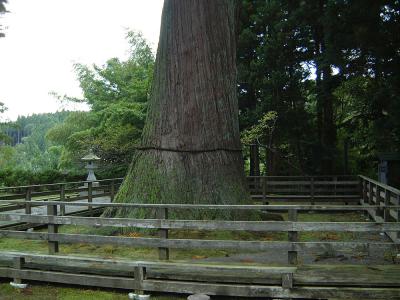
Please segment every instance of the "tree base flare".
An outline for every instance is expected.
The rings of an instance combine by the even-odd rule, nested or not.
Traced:
[[[241,204],[248,204],[251,199],[246,188],[245,179],[242,168],[236,167],[242,165],[241,153],[221,151],[201,153],[186,153],[152,150],[136,152],[127,176],[122,185],[114,202],[121,203],[162,203],[185,204],[220,204],[224,205]],[[232,217],[237,220],[239,214],[224,210],[206,211],[197,210],[193,211],[174,210],[169,213],[169,217],[177,216],[182,212],[185,217],[201,218],[205,216],[214,218],[221,217],[225,219]],[[123,217],[155,217],[155,210],[149,209],[120,209],[110,208],[105,211],[104,216]]]

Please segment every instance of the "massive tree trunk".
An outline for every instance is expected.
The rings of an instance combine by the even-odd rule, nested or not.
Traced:
[[[115,200],[117,202],[235,204],[242,203],[248,199],[248,194],[244,174],[238,123],[238,107],[236,89],[236,63],[235,0],[166,0],[164,4],[153,85],[146,123],[143,134],[142,145],[136,152],[128,174]],[[119,216],[134,215],[123,210],[110,211],[106,213]]]

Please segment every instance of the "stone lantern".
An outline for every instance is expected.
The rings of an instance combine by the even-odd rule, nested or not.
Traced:
[[[98,168],[97,163],[100,159],[99,157],[94,154],[92,148],[89,153],[81,159],[82,161],[86,162],[86,166],[85,167],[88,171],[88,175],[86,180],[92,182],[94,187],[97,183],[98,186],[98,183],[95,175],[94,170]],[[85,186],[87,186],[87,183],[85,183]]]

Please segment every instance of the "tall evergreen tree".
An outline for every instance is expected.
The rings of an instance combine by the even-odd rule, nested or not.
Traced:
[[[226,0],[215,1],[211,0],[166,0],[163,9],[160,37],[154,74],[153,84],[146,123],[143,132],[142,146],[136,152],[130,169],[116,198],[116,202],[147,202],[233,204],[242,202],[248,195],[244,177],[243,164],[239,134],[236,86],[236,34],[235,30],[236,12],[236,1]],[[124,216],[127,212],[120,210],[111,213]]]
[[[353,169],[356,173],[362,171],[368,166],[370,170],[374,169],[373,158],[380,151],[398,151],[399,147],[399,93],[400,1],[396,0],[360,1],[319,0],[305,1],[276,0],[258,1],[243,0],[242,26],[239,47],[239,82],[241,118],[242,129],[253,126],[269,111],[276,111],[278,115],[273,148],[284,157],[296,157],[301,173],[343,173],[341,156],[343,144],[350,143],[350,157],[354,160]],[[287,164],[277,161],[278,167],[267,164],[267,174],[294,172]]]

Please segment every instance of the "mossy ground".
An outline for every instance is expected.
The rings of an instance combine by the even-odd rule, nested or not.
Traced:
[[[132,248],[124,246],[112,245],[98,245],[78,243],[79,244],[60,244],[60,254],[85,254],[98,255],[102,257],[120,257],[136,259],[157,259],[158,256],[157,249],[145,248]],[[200,239],[223,240],[242,240],[247,241],[251,240],[266,241],[283,241],[287,240],[287,233],[283,232],[261,232],[235,231],[173,230],[169,230],[169,237],[179,239]],[[108,228],[96,229],[91,227],[67,225],[59,228],[59,233],[82,234],[117,235],[134,238],[137,237],[154,237],[155,233],[149,232],[139,232],[133,231],[121,233],[117,228]],[[346,222],[365,222],[365,217],[360,213],[349,213],[331,214],[309,213],[300,213],[298,217],[298,221],[311,222],[321,222],[325,221]],[[0,241],[0,249],[7,250],[40,252],[47,253],[47,243],[43,241],[36,241],[7,238],[2,238]],[[350,241],[355,239],[355,234],[350,232],[305,232],[299,234],[299,241]],[[171,249],[171,259],[191,259],[198,256],[204,256],[211,257],[224,256],[237,253],[236,251],[230,250],[219,250],[197,249],[191,250]],[[287,221],[287,214],[282,214],[282,217]]]
[[[123,291],[109,291],[52,285],[33,285],[24,292],[11,288],[8,283],[0,283],[0,300],[37,299],[107,299],[127,299],[127,293]],[[90,255],[108,258],[119,258],[117,257],[136,259],[158,259],[157,249],[139,248],[131,248],[123,246],[111,245],[69,244],[60,244],[60,254]],[[170,238],[182,238],[228,240],[258,240],[262,241],[287,240],[287,233],[273,232],[250,232],[176,230],[170,230]],[[99,229],[88,227],[67,225],[59,228],[60,233],[83,234],[110,234],[127,236],[132,238],[151,236],[155,233],[137,232],[133,231],[122,233],[114,228],[107,228]],[[188,250],[172,249],[170,255],[172,260],[186,260],[201,259],[207,257],[223,257],[239,253],[232,250],[212,250],[202,249]],[[1,238],[0,243],[0,250],[5,251],[22,251],[47,253],[47,242],[33,241],[5,238]],[[351,212],[351,213],[330,214],[310,213],[299,213],[298,221],[312,221],[359,222],[366,221],[364,214]],[[320,240],[333,241],[349,241],[354,239],[354,233],[309,232],[300,234],[300,241],[316,241]],[[155,300],[187,299],[183,296],[173,295],[151,297]],[[287,214],[282,214],[283,219],[287,220]]]
[[[69,287],[61,285],[52,285],[30,284],[28,288],[24,290],[16,289],[10,286],[8,282],[0,282],[0,300],[94,300],[92,299],[100,300],[124,300],[128,299],[128,291],[118,291],[106,290],[92,289],[77,287]],[[151,300],[180,300],[186,299],[187,296],[175,295],[152,295]]]

